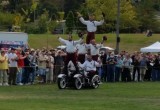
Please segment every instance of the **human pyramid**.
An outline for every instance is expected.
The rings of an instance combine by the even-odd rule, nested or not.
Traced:
[[[85,20],[79,12],[77,12],[78,17],[80,21],[80,22],[87,26],[87,31],[86,44],[83,40],[83,36],[84,37],[82,33],[79,33],[79,35],[80,39],[75,41],[72,40],[72,35],[68,35],[68,39],[66,40],[60,37],[58,37],[58,39],[62,44],[66,45],[66,58],[64,62],[65,62],[65,67],[64,71],[67,72],[67,66],[71,60],[74,65],[77,72],[78,71],[78,65],[79,66],[79,67],[83,68],[88,67],[87,70],[88,71],[96,71],[96,66],[100,65],[100,62],[98,62],[99,52],[99,47],[100,49],[103,45],[104,41],[108,40],[106,36],[103,36],[102,41],[100,44],[96,44],[95,37],[95,33],[97,29],[97,26],[99,26],[103,24],[104,22],[104,17],[105,17],[104,13],[102,13],[103,17],[103,19],[99,21],[97,21],[95,20],[95,16],[94,14],[90,14],[89,16],[89,20]],[[96,64],[98,65],[95,65]]]

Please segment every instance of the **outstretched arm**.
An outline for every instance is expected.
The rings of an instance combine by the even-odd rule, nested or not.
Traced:
[[[103,19],[99,21],[95,21],[95,25],[98,26],[103,24],[104,23],[104,19]]]
[[[77,13],[78,17],[81,23],[85,24],[86,26],[87,22],[88,21],[85,21],[81,14],[78,12]]]
[[[74,41],[75,45],[79,44],[83,42],[83,38],[79,38],[81,39]]]
[[[58,39],[62,44],[66,44],[66,40],[65,40],[60,37],[58,37]]]

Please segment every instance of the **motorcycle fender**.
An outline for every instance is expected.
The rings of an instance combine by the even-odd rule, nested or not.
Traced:
[[[80,74],[76,74],[75,73],[74,78],[82,77],[82,75]]]
[[[58,77],[59,78],[65,77],[67,75],[63,74],[59,74]]]

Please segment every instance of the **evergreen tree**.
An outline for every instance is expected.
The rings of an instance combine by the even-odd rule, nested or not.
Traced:
[[[74,15],[72,11],[69,11],[69,12],[66,18],[66,23],[67,31],[66,29],[67,33],[72,33],[72,32],[75,27],[75,22]]]

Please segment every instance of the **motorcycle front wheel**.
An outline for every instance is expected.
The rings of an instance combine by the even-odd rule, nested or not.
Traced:
[[[75,87],[78,91],[79,90],[81,89],[83,84],[82,83],[81,79],[79,78],[75,78]]]
[[[65,77],[61,77],[63,78],[58,78],[58,88],[61,89],[65,89],[67,84],[66,79]]]

